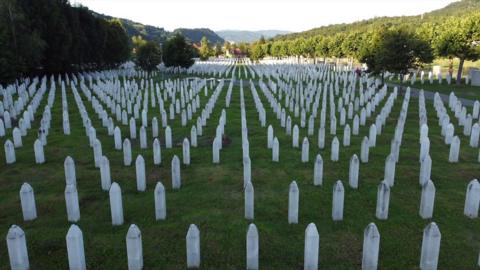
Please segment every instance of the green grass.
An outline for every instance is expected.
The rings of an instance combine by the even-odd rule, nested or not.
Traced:
[[[239,87],[234,87],[231,105],[227,110],[227,123],[225,131],[232,142],[221,151],[221,164],[212,164],[211,144],[221,111],[225,106],[226,85],[219,98],[202,137],[198,139],[199,147],[191,149],[191,166],[182,166],[182,188],[176,192],[171,189],[170,163],[174,153],[181,157],[181,141],[190,134],[191,123],[185,128],[181,127],[179,118],[171,123],[175,148],[164,149],[164,134],[161,128],[162,166],[153,166],[152,148],[141,150],[138,141],[132,140],[133,157],[141,153],[146,160],[147,192],[136,192],[135,167],[123,167],[123,153],[114,149],[113,138],[109,137],[84,96],[81,95],[101,141],[104,153],[110,160],[112,179],[121,185],[123,196],[125,225],[113,227],[111,223],[108,193],[101,191],[99,170],[93,165],[93,151],[89,146],[73,96],[69,91],[68,100],[72,134],[68,137],[62,134],[61,91],[58,87],[52,114],[52,126],[45,151],[47,163],[40,165],[34,163],[33,144],[46,97],[36,115],[34,127],[24,139],[24,147],[16,150],[17,162],[13,165],[5,165],[4,154],[0,155],[0,234],[5,236],[11,224],[17,224],[25,230],[32,269],[67,269],[68,265],[65,238],[70,224],[67,220],[64,197],[65,184],[63,162],[68,154],[75,159],[81,214],[81,220],[77,223],[83,232],[88,269],[127,269],[125,237],[130,224],[136,223],[142,232],[145,269],[186,269],[185,237],[189,224],[194,223],[201,229],[201,269],[245,269],[245,240],[249,221],[244,219],[244,206]],[[380,221],[375,218],[377,186],[384,176],[384,163],[389,151],[403,97],[399,95],[375,148],[371,149],[369,163],[360,165],[359,190],[353,190],[348,185],[348,166],[351,155],[360,152],[361,139],[368,134],[368,127],[374,120],[374,116],[368,119],[359,136],[352,136],[351,147],[341,147],[340,162],[330,162],[330,144],[333,137],[327,132],[326,150],[317,149],[317,131],[310,139],[310,163],[301,164],[301,149],[291,148],[291,137],[285,135],[258,86],[257,90],[267,111],[267,118],[280,142],[280,163],[271,163],[271,150],[267,149],[267,127],[261,127],[248,83],[244,83],[253,183],[255,190],[255,223],[258,227],[260,240],[260,269],[303,269],[304,230],[310,221],[316,224],[320,234],[320,269],[359,269],[361,265],[363,231],[370,222],[376,222],[381,236],[379,269],[418,269],[423,228],[432,220],[422,220],[418,213],[420,201],[418,100],[411,98],[391,200],[388,220]],[[428,100],[427,107],[430,131],[432,165],[432,179],[437,189],[435,202],[434,219],[442,233],[439,269],[474,269],[480,247],[480,222],[464,217],[463,210],[466,187],[469,181],[477,177],[480,165],[477,161],[478,150],[468,147],[468,138],[460,134],[462,146],[459,164],[448,164],[449,147],[443,143],[432,103]],[[35,190],[38,218],[31,222],[23,222],[18,193],[22,182],[29,182]],[[345,200],[344,221],[334,222],[331,217],[332,187],[339,178],[345,186]],[[300,192],[299,224],[289,225],[287,221],[289,183],[296,179]],[[153,189],[158,180],[166,186],[167,205],[167,221],[155,221]],[[324,162],[324,182],[322,187],[313,187],[313,166],[316,153],[322,154]],[[5,241],[0,248],[0,269],[7,269],[9,264]],[[149,119],[155,114],[159,119],[158,106],[149,110]],[[340,142],[344,128],[337,127]],[[306,137],[306,129],[301,129],[300,138]],[[207,100],[201,93],[202,108]],[[122,127],[123,136],[127,135],[127,127]],[[377,114],[383,106],[383,101],[377,109]],[[147,130],[151,141],[151,130]],[[6,138],[0,138],[2,145]]]
[[[419,78],[412,86],[410,81],[403,83],[396,79],[390,81],[386,81],[396,84],[414,88],[418,89],[422,89],[426,91],[437,92],[448,95],[453,91],[457,97],[459,97],[474,100],[480,99],[480,87],[477,86],[465,85],[465,81],[463,79],[461,85],[456,85],[454,80],[452,78],[452,83],[448,86],[446,79],[443,80],[442,84],[439,84],[438,80],[434,80],[433,85],[427,80],[422,84]]]

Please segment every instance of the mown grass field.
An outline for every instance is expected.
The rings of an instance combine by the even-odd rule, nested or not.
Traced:
[[[434,92],[438,92],[442,94],[449,95],[452,91],[457,97],[464,98],[474,100],[480,99],[480,87],[476,86],[469,85],[465,85],[465,80],[463,79],[461,85],[457,85],[453,79],[450,85],[448,84],[446,80],[443,80],[442,84],[439,84],[438,80],[434,80],[432,84],[426,79],[422,85],[420,78],[416,80],[413,85],[408,81],[401,82],[396,79],[389,82],[407,87],[410,87],[418,89],[422,89],[426,91]]]
[[[5,166],[5,153],[0,154],[0,234],[5,236],[11,224],[17,224],[25,230],[32,269],[68,269],[65,236],[71,223],[67,221],[64,196],[65,181],[63,163],[66,156],[71,155],[75,159],[81,218],[78,224],[83,232],[88,269],[127,269],[125,236],[130,224],[137,224],[142,232],[145,269],[186,269],[185,237],[189,224],[195,223],[199,227],[201,236],[201,269],[245,269],[245,239],[249,221],[244,219],[244,203],[239,86],[234,86],[230,108],[226,108],[227,120],[225,132],[232,142],[221,151],[221,164],[212,164],[212,143],[221,110],[225,107],[226,83],[197,148],[191,148],[191,165],[181,167],[182,188],[176,192],[171,189],[171,160],[174,154],[182,157],[181,143],[184,137],[189,137],[192,121],[183,129],[178,118],[168,122],[172,128],[175,148],[169,150],[164,148],[164,132],[161,128],[162,166],[153,166],[152,146],[142,151],[137,140],[132,140],[133,158],[142,153],[146,162],[147,192],[136,192],[135,167],[123,166],[123,152],[114,150],[114,137],[109,137],[84,96],[83,101],[96,128],[104,153],[110,160],[112,179],[122,187],[125,222],[122,226],[112,226],[108,193],[101,190],[99,169],[94,168],[93,151],[89,146],[73,95],[67,90],[72,135],[63,135],[61,109],[61,90],[57,89],[52,115],[52,125],[45,150],[46,164],[38,165],[34,162],[33,144],[46,97],[36,115],[35,124],[24,139],[24,147],[16,149],[17,163]],[[422,220],[418,214],[421,190],[419,184],[419,148],[418,99],[411,97],[394,185],[391,193],[389,218],[383,222],[375,218],[377,186],[384,176],[384,163],[389,151],[403,97],[400,93],[375,148],[370,148],[370,162],[360,165],[359,190],[353,190],[348,185],[349,160],[355,152],[359,156],[361,143],[375,117],[368,118],[366,126],[361,127],[359,136],[352,136],[351,147],[340,146],[340,162],[330,162],[330,145],[332,138],[327,129],[326,149],[320,150],[317,146],[317,132],[310,138],[310,163],[301,163],[301,148],[291,148],[291,139],[281,127],[258,86],[257,90],[267,112],[267,123],[273,125],[275,134],[280,142],[280,163],[271,163],[271,150],[267,148],[267,127],[261,127],[248,83],[244,83],[253,183],[255,190],[255,223],[260,233],[260,269],[303,269],[304,231],[309,222],[315,222],[320,234],[320,269],[361,269],[363,231],[370,222],[375,222],[381,235],[379,261],[379,269],[418,269],[423,228],[433,220]],[[432,176],[436,189],[434,219],[442,234],[439,269],[475,269],[480,248],[480,224],[478,219],[468,219],[463,214],[466,187],[469,181],[479,176],[478,150],[468,146],[468,138],[460,134],[461,144],[460,163],[448,164],[449,147],[443,143],[432,102],[427,100]],[[23,222],[18,191],[23,182],[29,182],[35,190],[38,218],[31,222]],[[331,213],[333,184],[340,179],[345,187],[344,221],[332,222]],[[296,179],[300,192],[299,224],[289,225],[287,221],[289,183]],[[166,188],[167,204],[167,220],[155,221],[153,191],[157,181],[162,181]],[[324,182],[322,187],[313,187],[313,167],[315,157],[320,152],[324,161]],[[7,269],[9,264],[5,241],[0,247],[0,269]],[[158,116],[158,106],[149,110],[149,117]],[[341,142],[344,130],[338,126],[337,133]],[[122,126],[122,136],[128,136],[128,126]],[[12,135],[10,130],[5,138],[0,138],[2,144]],[[306,129],[300,129],[300,138],[306,137]],[[202,108],[208,99],[201,93]],[[384,105],[385,99],[376,110],[375,116]],[[154,141],[148,128],[149,142]],[[299,119],[295,118],[293,122],[299,124]]]

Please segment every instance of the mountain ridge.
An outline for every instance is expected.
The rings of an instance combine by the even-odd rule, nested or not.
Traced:
[[[263,36],[264,38],[269,39],[279,35],[291,33],[290,31],[270,29],[253,31],[245,30],[238,30],[227,29],[216,31],[216,33],[226,41],[232,41],[236,43],[245,42],[249,43],[254,42],[258,40]]]

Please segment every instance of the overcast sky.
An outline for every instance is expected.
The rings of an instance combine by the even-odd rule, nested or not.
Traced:
[[[239,30],[258,30],[273,29],[278,30],[301,31],[325,25],[337,23],[346,23],[381,16],[418,15],[432,10],[441,8],[454,1],[450,0],[234,0],[99,0],[69,0],[73,4],[81,4],[97,12],[116,17],[126,18],[138,22],[164,28],[171,31],[176,28],[196,28],[205,27],[214,30],[234,29]]]

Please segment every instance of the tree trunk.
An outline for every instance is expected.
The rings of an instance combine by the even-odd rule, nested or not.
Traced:
[[[464,58],[460,58],[459,68],[457,74],[456,84],[459,85],[461,84],[462,75],[463,67],[465,59]]]

